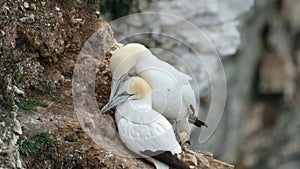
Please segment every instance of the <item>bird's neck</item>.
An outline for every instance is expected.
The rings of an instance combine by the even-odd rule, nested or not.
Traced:
[[[152,105],[151,96],[150,94],[147,94],[143,96],[144,97],[133,101],[139,105],[143,105],[147,107]]]

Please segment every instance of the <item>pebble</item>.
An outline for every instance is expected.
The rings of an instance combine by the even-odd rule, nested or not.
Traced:
[[[43,6],[47,5],[46,4],[46,2],[42,1],[41,4]]]
[[[95,11],[96,15],[99,16],[100,16],[100,11]]]
[[[72,16],[71,21],[73,24],[79,23],[83,21],[83,19],[79,18],[75,18],[75,16]]]
[[[30,9],[34,11],[37,9],[35,4],[30,4]]]
[[[21,135],[22,134],[22,130],[21,125],[19,121],[15,120],[15,126],[13,128],[13,132],[14,130],[15,134]]]
[[[56,11],[60,11],[60,7],[57,6],[55,7]]]
[[[24,2],[24,7],[27,9],[30,7],[28,2]]]
[[[24,7],[21,5],[20,6],[21,11],[25,12],[26,11]]]
[[[11,9],[7,6],[6,7],[6,4],[3,5],[3,6],[3,8],[8,11]]]
[[[2,30],[0,30],[1,35],[4,36],[5,36],[5,32]]]
[[[60,18],[64,17],[62,16],[64,15],[60,12],[58,12],[59,19]]]

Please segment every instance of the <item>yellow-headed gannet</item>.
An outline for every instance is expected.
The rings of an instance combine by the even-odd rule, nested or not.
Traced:
[[[109,109],[112,107],[117,105],[116,111],[116,115],[115,115],[120,137],[123,142],[129,149],[150,161],[153,162],[157,169],[168,169],[169,167],[179,169],[188,169],[189,167],[174,155],[182,152],[181,147],[177,141],[171,124],[166,118],[156,111],[152,109],[151,97],[152,93],[152,88],[145,80],[139,77],[132,77],[121,84],[117,94],[102,108],[105,109]]]

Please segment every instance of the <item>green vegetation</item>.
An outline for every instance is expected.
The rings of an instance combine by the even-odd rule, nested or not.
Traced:
[[[17,104],[20,109],[27,110],[32,110],[37,106],[39,106],[46,107],[47,105],[39,101],[31,100],[20,100]]]
[[[60,101],[61,99],[57,93],[50,93],[49,96],[53,101]]]
[[[26,75],[20,72],[18,63],[20,63],[22,58],[21,56],[17,54],[11,49],[7,49],[3,51],[3,53],[0,63],[0,73],[4,75],[8,75],[12,77],[12,83],[16,85],[22,83],[26,77]],[[1,51],[0,54],[1,56]]]
[[[73,100],[69,100],[65,101],[65,103],[69,105],[73,105]]]
[[[80,159],[82,159],[83,154],[82,150],[76,149],[75,149],[74,153],[69,154],[64,157],[63,156],[63,160],[64,168],[77,168],[78,166],[79,164],[80,166]]]
[[[124,16],[128,15],[130,12],[130,8],[132,4],[132,0],[102,0],[100,4],[100,9],[101,13],[107,16],[111,19],[113,19],[113,20],[121,17]]]
[[[28,155],[29,154],[35,153],[39,151],[47,148],[53,145],[54,141],[51,137],[51,134],[47,132],[36,133],[31,139],[26,139],[19,141],[18,140],[19,149],[20,153]]]
[[[64,163],[67,168],[74,168],[78,162],[79,161],[79,157],[73,156],[69,156],[71,155],[64,157],[63,160]]]
[[[8,110],[13,110],[13,108],[15,104],[15,96],[13,92],[6,87],[14,85],[18,86],[22,86],[24,80],[26,76],[26,75],[20,72],[19,68],[19,64],[21,61],[22,57],[16,53],[13,49],[4,49],[0,48],[0,83],[0,90],[2,93],[0,96],[0,106],[1,106]]]
[[[74,157],[68,156],[66,157],[64,157],[64,162],[65,162],[67,166],[72,166],[72,164],[73,164],[75,160],[74,161]]]

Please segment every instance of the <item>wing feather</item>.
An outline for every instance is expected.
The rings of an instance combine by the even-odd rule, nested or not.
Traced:
[[[120,117],[120,113],[116,118],[120,118],[119,119],[117,123],[121,139],[127,146],[131,150],[137,153],[147,150],[155,151],[159,150],[164,151],[169,151],[173,153],[179,153],[182,151],[180,146],[176,139],[172,126],[169,122],[164,116],[160,115],[160,118],[153,122],[145,123],[136,123],[129,120],[125,118]]]

